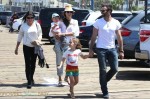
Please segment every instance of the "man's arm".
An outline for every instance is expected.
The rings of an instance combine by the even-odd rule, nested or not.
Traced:
[[[123,59],[124,57],[123,42],[122,35],[121,34],[121,30],[116,30],[117,39],[119,47],[119,55],[120,59]]]
[[[90,57],[93,57],[94,53],[93,51],[93,47],[95,43],[98,33],[98,28],[97,30],[94,26],[93,29],[93,31],[90,44],[89,49],[89,53]]]

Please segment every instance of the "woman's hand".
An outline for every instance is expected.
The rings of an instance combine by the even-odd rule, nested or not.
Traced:
[[[55,38],[58,40],[60,40],[60,33],[56,32],[58,33],[55,33]]]
[[[30,43],[35,46],[38,44],[36,43],[38,42],[34,41]]]
[[[16,54],[14,55],[18,55],[18,48],[16,48],[14,53]]]

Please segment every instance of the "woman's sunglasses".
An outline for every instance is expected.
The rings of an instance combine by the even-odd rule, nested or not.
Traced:
[[[35,17],[27,17],[27,19],[33,19]]]
[[[73,11],[66,11],[66,13],[73,13]]]

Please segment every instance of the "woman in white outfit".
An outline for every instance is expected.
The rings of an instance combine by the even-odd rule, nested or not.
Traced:
[[[18,49],[20,44],[23,38],[23,49],[25,64],[25,70],[27,82],[27,88],[30,89],[34,83],[34,81],[33,76],[35,71],[36,63],[37,54],[34,53],[34,49],[38,42],[39,43],[41,41],[42,37],[42,33],[41,29],[40,24],[34,21],[35,16],[33,12],[28,11],[24,17],[24,19],[23,17],[24,22],[21,26],[18,36],[17,42],[15,50],[15,51],[16,56],[18,53]]]

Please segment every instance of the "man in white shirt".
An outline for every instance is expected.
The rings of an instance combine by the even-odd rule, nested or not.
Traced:
[[[109,95],[107,86],[107,82],[117,73],[118,69],[118,55],[117,50],[115,46],[115,39],[117,36],[117,40],[119,45],[119,55],[120,59],[122,59],[124,58],[123,43],[122,37],[119,29],[121,28],[121,25],[119,21],[111,17],[112,10],[112,6],[109,4],[103,4],[101,7],[101,12],[103,16],[103,17],[99,19],[94,23],[93,32],[92,36],[91,41],[89,52],[90,57],[93,57],[94,52],[93,51],[93,47],[95,43],[96,39],[97,38],[96,48],[97,58],[98,56],[99,70],[99,80],[101,87],[101,88],[103,95],[104,98],[109,98]],[[110,66],[110,70],[107,72],[106,62],[107,60]],[[98,36],[98,39],[97,37]]]

